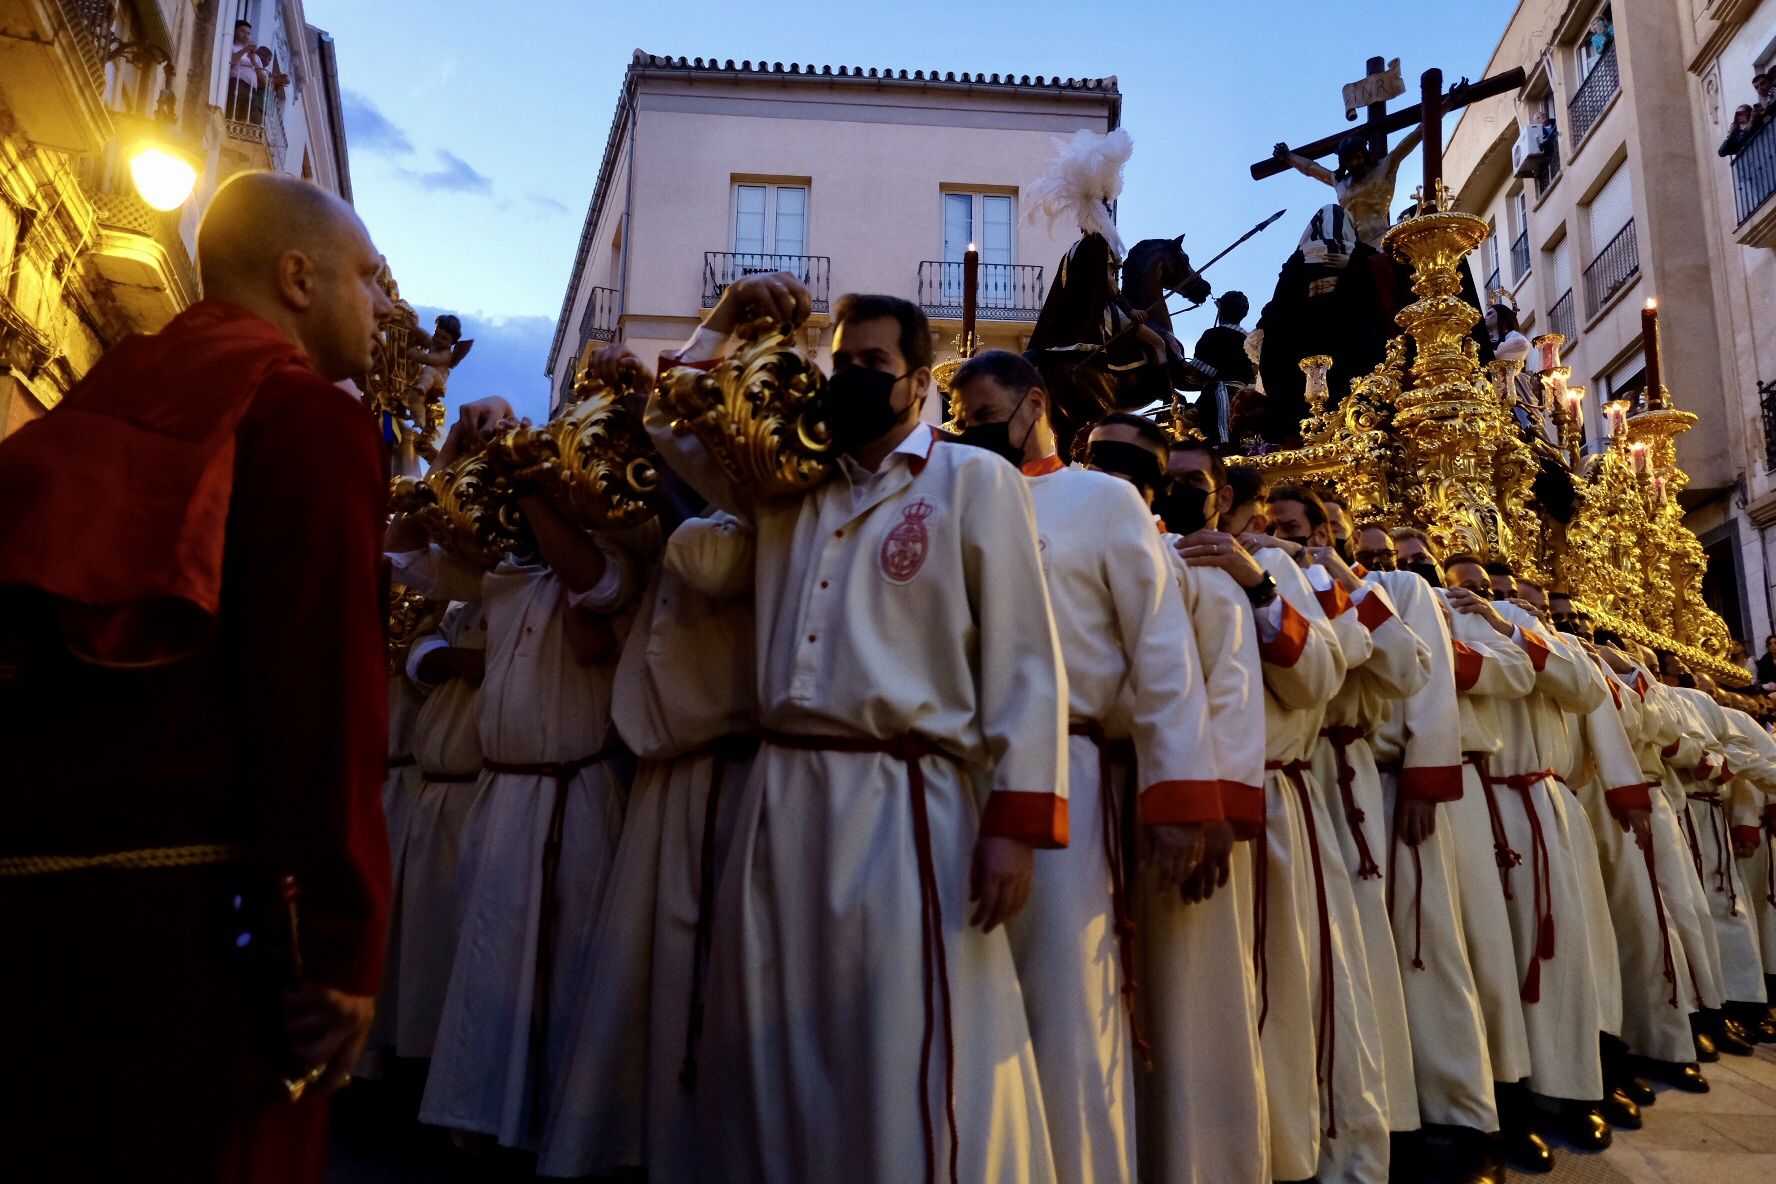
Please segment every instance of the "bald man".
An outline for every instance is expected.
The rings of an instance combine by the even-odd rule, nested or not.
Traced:
[[[335,381],[370,368],[377,315],[389,307],[375,280],[381,258],[346,204],[295,178],[249,173],[221,188],[198,233],[204,299],[154,335],[129,337],[105,355],[57,408],[0,445],[0,742],[9,786],[33,791],[0,796],[0,941],[11,969],[0,981],[0,1126],[9,1178],[24,1180],[320,1181],[325,1151],[325,1094],[344,1081],[363,1044],[381,971],[389,860],[380,803],[387,711],[380,553],[387,461],[369,416]]]

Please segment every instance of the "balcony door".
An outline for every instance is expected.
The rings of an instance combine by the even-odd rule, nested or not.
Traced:
[[[807,252],[808,187],[804,185],[746,184],[734,186],[733,228],[734,278],[749,274],[782,270],[792,271],[806,279],[801,264]]]
[[[1015,307],[1011,265],[1014,261],[1015,198],[1010,195],[947,191],[942,195],[943,235],[942,303],[960,304],[963,297],[963,267],[965,252],[971,243],[980,251],[982,267],[978,295],[980,307]]]

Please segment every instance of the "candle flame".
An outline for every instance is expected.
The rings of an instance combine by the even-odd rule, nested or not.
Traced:
[[[1657,299],[1653,297],[1648,297],[1645,307],[1650,310],[1657,310]]]
[[[967,247],[967,252],[972,253],[976,252],[977,248],[975,243],[971,241]]]

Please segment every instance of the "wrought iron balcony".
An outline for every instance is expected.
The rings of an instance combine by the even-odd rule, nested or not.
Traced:
[[[1743,226],[1776,190],[1776,119],[1767,118],[1745,140],[1738,155],[1732,158],[1731,165],[1736,201],[1737,223]]]
[[[1550,308],[1548,322],[1549,331],[1562,334],[1569,345],[1576,340],[1577,327],[1574,309],[1574,292],[1569,288]]]
[[[795,275],[811,293],[813,313],[830,312],[830,257],[742,252],[706,252],[702,293],[702,307],[713,308],[729,285],[750,275],[782,271]]]
[[[581,335],[582,349],[585,342],[594,341],[609,343],[615,339],[618,292],[614,289],[594,286],[591,290],[581,325]]]
[[[1584,271],[1587,318],[1596,316],[1606,302],[1618,291],[1639,274],[1640,266],[1635,225],[1630,219],[1610,242],[1602,248]]]
[[[977,321],[1035,322],[1044,299],[1043,269],[1040,265],[980,264],[979,269],[976,309]],[[918,269],[918,301],[929,317],[960,319],[963,313],[964,264],[960,262],[922,261]]]
[[[1502,286],[1502,277],[1499,269],[1495,267],[1487,276],[1485,286],[1481,294],[1483,304],[1489,304],[1492,300],[1492,294],[1498,291]]]
[[[1536,192],[1539,200],[1554,185],[1561,172],[1561,152],[1558,134],[1547,136],[1541,162],[1535,174]]]
[[[269,167],[276,171],[284,171],[287,141],[283,123],[283,100],[274,87],[268,85],[251,89],[229,87],[226,93],[224,113],[227,134],[234,139],[264,145],[269,159]]]
[[[1602,113],[1619,88],[1619,72],[1615,45],[1613,39],[1596,61],[1569,103],[1569,125],[1575,144],[1580,142]]]
[[[1767,382],[1759,380],[1758,386],[1763,428],[1766,470],[1776,474],[1776,382]]]
[[[112,39],[114,19],[110,0],[60,0],[60,6],[73,32],[82,63],[96,90],[103,91],[105,86],[105,51]]]
[[[1530,252],[1526,229],[1512,243],[1510,254],[1513,283],[1519,282],[1530,269]]]

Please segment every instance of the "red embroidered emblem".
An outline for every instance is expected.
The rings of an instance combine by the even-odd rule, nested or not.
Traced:
[[[902,512],[902,521],[892,528],[885,537],[880,553],[880,565],[885,576],[893,583],[904,584],[914,578],[921,569],[928,555],[929,543],[925,521],[935,510],[933,504],[922,498],[907,505]]]

